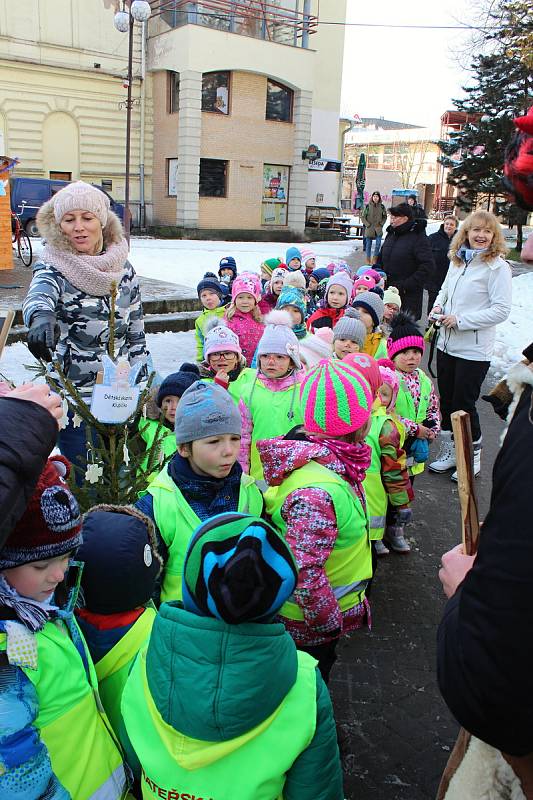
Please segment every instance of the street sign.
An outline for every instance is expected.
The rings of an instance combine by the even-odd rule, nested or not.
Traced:
[[[307,149],[302,151],[302,159],[305,160],[310,160],[310,161],[321,158],[321,151],[319,147],[315,144],[310,144]]]

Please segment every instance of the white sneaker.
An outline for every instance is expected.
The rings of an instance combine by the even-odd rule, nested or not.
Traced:
[[[473,469],[474,477],[476,477],[480,474],[481,462],[481,453],[482,449],[481,439],[473,443]],[[451,477],[452,481],[457,482],[458,480],[457,472],[455,471]]]
[[[382,540],[373,540],[374,549],[376,556],[380,557],[388,555],[390,552],[388,548],[384,544]]]
[[[456,464],[455,445],[450,431],[442,431],[440,435],[440,448],[436,459],[428,465],[428,469],[433,472],[442,473],[454,468]]]

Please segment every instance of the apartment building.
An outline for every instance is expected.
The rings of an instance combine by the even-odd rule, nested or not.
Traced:
[[[440,152],[436,143],[439,137],[439,131],[407,123],[398,122],[381,118],[363,118],[345,137],[344,157],[343,198],[353,201],[356,192],[355,183],[355,174],[360,155],[364,152],[366,159],[365,203],[369,201],[372,191],[379,190],[385,203],[390,204],[392,197],[392,189],[415,189],[420,202],[428,211],[432,209],[438,168],[437,159]]]
[[[344,43],[344,26],[321,24],[321,20],[342,23],[346,17],[346,0],[320,0],[305,0],[271,0],[267,2],[152,0],[150,20],[134,26],[131,151],[131,195],[134,220],[182,230],[303,231],[307,205],[332,204],[338,192],[338,176],[332,183],[330,170],[311,169],[302,154],[312,144],[319,146],[325,164],[340,165],[339,111]],[[21,159],[16,174],[43,177],[81,178],[104,185],[119,202],[124,198],[125,129],[126,120],[124,79],[127,73],[127,36],[114,29],[113,16],[122,4],[115,0],[16,0],[0,0],[0,129],[8,153]]]

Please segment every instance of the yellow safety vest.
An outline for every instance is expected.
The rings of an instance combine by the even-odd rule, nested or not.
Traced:
[[[308,487],[317,487],[328,493],[333,501],[337,522],[338,535],[333,549],[325,563],[325,572],[342,611],[352,608],[364,600],[366,584],[372,575],[372,564],[366,513],[362,503],[348,482],[331,470],[314,460],[294,471],[280,486],[269,488],[265,494],[266,510],[270,515],[275,526],[286,536],[286,524],[280,511],[286,498],[294,491]],[[281,607],[280,615],[295,620],[304,620],[303,611],[294,600],[290,600]]]
[[[168,549],[168,559],[165,565],[161,593],[161,602],[182,600],[182,573],[186,553],[192,534],[202,522],[187,502],[165,467],[148,487],[147,492],[153,496],[153,505],[155,522]],[[238,511],[260,517],[263,509],[263,498],[253,479],[243,473],[241,477]]]
[[[151,695],[146,674],[146,650],[142,650],[135,662],[123,693],[122,712],[128,736],[142,767],[142,793],[144,799],[184,800],[281,800],[285,777],[296,759],[311,744],[316,728],[316,661],[307,654],[298,651],[298,671],[295,683],[276,710],[265,720],[247,733],[228,741],[207,742],[187,737],[166,723],[162,718]]]
[[[89,680],[82,660],[63,621],[47,621],[42,630],[34,634],[37,644],[37,668],[20,667],[36,688],[39,706],[39,711],[35,724],[48,751],[54,773],[74,800],[116,800],[127,797],[127,781],[121,753],[99,698],[97,679],[90,655],[84,642],[89,671]],[[7,635],[0,633],[0,650],[6,650]]]

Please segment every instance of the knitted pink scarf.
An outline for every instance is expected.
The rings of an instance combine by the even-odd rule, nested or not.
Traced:
[[[88,255],[71,252],[57,248],[47,244],[42,251],[41,260],[45,263],[53,266],[74,286],[79,290],[89,295],[100,297],[109,295],[113,283],[119,284],[124,274],[129,248],[125,238],[116,243],[109,245],[105,251],[99,255]]]

